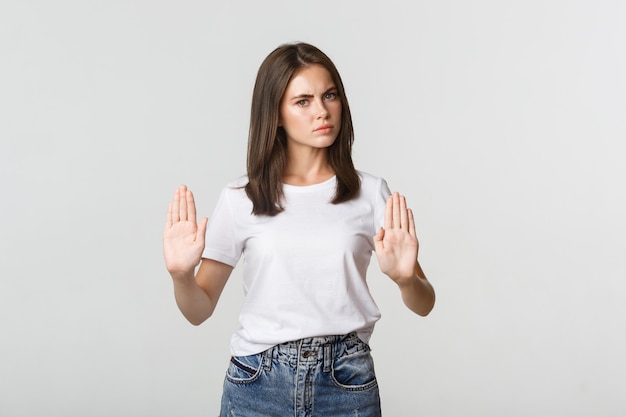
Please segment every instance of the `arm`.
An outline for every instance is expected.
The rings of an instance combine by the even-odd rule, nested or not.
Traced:
[[[233,269],[230,265],[225,264],[209,259],[203,259],[195,277],[194,278],[193,271],[183,274],[172,274],[176,302],[180,311],[191,324],[198,325],[202,323],[212,315],[222,292],[229,277]]]
[[[389,276],[399,287],[404,304],[412,311],[422,316],[428,315],[434,306],[435,298],[434,289],[427,279],[417,259],[419,246],[416,234],[413,214],[411,210],[406,207],[406,198],[395,192],[387,201],[385,213],[384,225],[374,237],[377,259],[382,272]]]
[[[435,299],[435,293],[432,286],[425,276],[418,261],[415,263],[415,274],[412,279],[403,284],[397,282],[401,292],[402,299],[405,305],[414,312],[422,316],[427,316],[434,307]]]
[[[180,310],[190,323],[199,325],[212,315],[218,300],[233,268],[228,265],[204,258],[195,277],[194,272],[201,259],[201,255],[204,248],[204,240],[208,219],[204,218],[198,223],[196,219],[196,210],[193,195],[184,185],[175,191],[174,198],[169,207],[163,239],[165,263],[173,281],[176,302]]]

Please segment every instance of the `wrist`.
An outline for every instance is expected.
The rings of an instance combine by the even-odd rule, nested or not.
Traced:
[[[194,271],[192,270],[169,270],[170,275],[174,282],[177,283],[187,283],[193,281],[195,281]]]
[[[401,291],[415,287],[419,283],[419,279],[421,279],[416,275],[418,274],[413,274],[413,275],[405,277],[400,277],[394,280],[400,289]]]

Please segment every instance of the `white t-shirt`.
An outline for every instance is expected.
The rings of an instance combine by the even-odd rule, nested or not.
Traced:
[[[284,195],[284,211],[275,216],[252,215],[252,205],[243,188],[248,182],[245,176],[231,182],[222,191],[206,232],[206,243],[202,257],[219,261],[234,267],[243,255],[243,284],[245,297],[240,316],[240,327],[233,335],[231,341],[231,354],[242,356],[258,353],[280,343],[307,337],[345,334],[355,331],[364,342],[368,342],[380,313],[371,295],[366,282],[366,272],[374,249],[373,236],[383,224],[386,199],[391,193],[384,179],[359,171],[361,189],[357,198],[340,204],[331,204],[336,188],[336,177],[312,186],[283,185]]]

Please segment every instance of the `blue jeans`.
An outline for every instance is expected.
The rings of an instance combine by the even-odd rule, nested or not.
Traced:
[[[369,346],[360,340],[355,333],[349,335],[308,338],[280,344],[258,354],[240,357],[232,357],[225,377],[221,408],[221,417],[364,417],[380,417],[381,413],[378,387]]]

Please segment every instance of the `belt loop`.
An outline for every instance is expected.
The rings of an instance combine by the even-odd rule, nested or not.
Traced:
[[[331,371],[332,361],[332,345],[330,344],[326,344],[323,346],[324,364],[323,372],[327,373]]]
[[[273,355],[273,351],[274,347],[271,347],[265,351],[263,357],[264,365],[264,369],[268,371],[271,370],[272,359]]]

